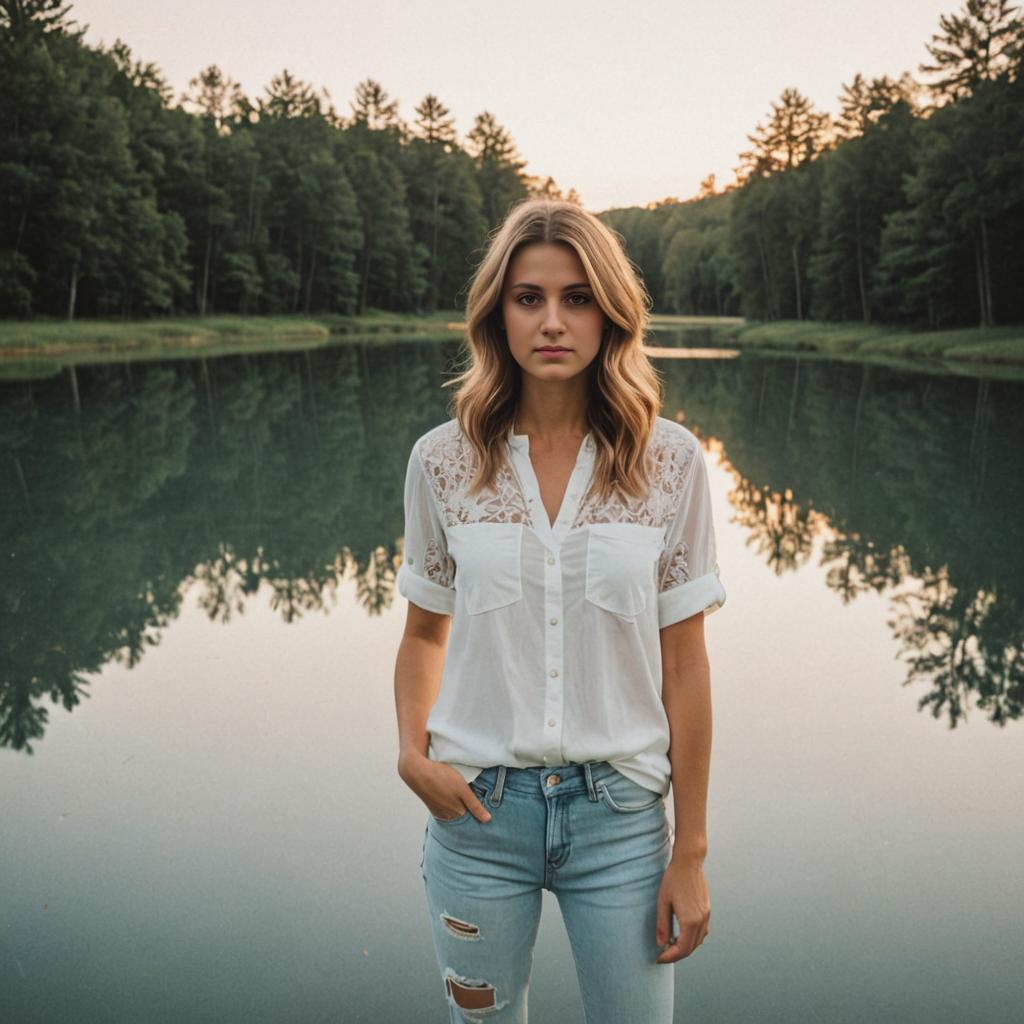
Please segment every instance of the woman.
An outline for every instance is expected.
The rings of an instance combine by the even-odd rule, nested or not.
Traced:
[[[512,208],[474,274],[466,306],[470,367],[455,380],[455,417],[425,433],[413,446],[405,484],[406,541],[397,585],[410,604],[394,677],[400,739],[399,775],[428,808],[421,864],[434,941],[452,1020],[523,1021],[543,887],[556,895],[571,943],[588,1024],[660,1024],[673,1018],[673,963],[690,954],[707,936],[711,905],[703,872],[711,733],[710,678],[703,636],[703,616],[722,605],[704,456],[693,433],[659,414],[661,385],[642,347],[649,301],[615,233],[573,203],[529,199]],[[673,779],[674,835],[664,803]]]

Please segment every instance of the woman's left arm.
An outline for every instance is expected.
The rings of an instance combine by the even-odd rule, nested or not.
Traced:
[[[663,672],[662,699],[670,726],[669,760],[671,764],[675,835],[671,859],[662,881],[658,897],[656,940],[659,948],[670,941],[672,913],[680,925],[676,941],[658,955],[657,963],[672,963],[689,955],[707,937],[710,917],[710,900],[703,870],[707,849],[707,801],[712,735],[710,668],[704,640],[703,611],[660,629]]]

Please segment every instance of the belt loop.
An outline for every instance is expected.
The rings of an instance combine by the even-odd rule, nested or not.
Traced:
[[[496,806],[500,804],[501,800],[506,773],[506,765],[500,765],[498,769],[495,787],[491,799],[491,803]]]
[[[596,802],[599,798],[597,794],[592,774],[591,766],[591,762],[588,761],[584,763],[584,767],[587,784],[589,799]]]

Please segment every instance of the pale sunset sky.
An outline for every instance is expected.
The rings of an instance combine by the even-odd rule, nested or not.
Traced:
[[[200,69],[216,63],[254,99],[283,68],[317,88],[326,87],[339,111],[348,115],[357,82],[376,78],[399,104],[400,115],[411,124],[417,103],[432,92],[451,110],[461,140],[477,114],[488,109],[513,136],[530,174],[553,176],[563,191],[575,186],[586,208],[596,212],[615,206],[641,205],[670,196],[689,199],[707,174],[715,173],[719,187],[729,182],[750,134],[786,86],[800,90],[820,109],[836,113],[841,86],[860,71],[866,78],[917,70],[941,15],[959,11],[960,0],[862,0],[854,5],[787,0],[735,0],[698,4],[683,0],[495,2],[487,0],[380,0],[358,4],[317,0],[231,2],[227,0],[72,0],[71,18],[88,28],[86,40],[92,44],[126,41],[137,59],[156,63],[179,96]]]

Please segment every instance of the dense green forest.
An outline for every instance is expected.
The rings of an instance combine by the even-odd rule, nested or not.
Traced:
[[[735,183],[717,192],[713,176],[703,181],[700,196],[687,202],[669,199],[646,208],[610,211],[603,218],[625,236],[659,310],[695,314],[740,314],[760,320],[803,319],[897,323],[936,327],[1006,324],[1024,322],[1024,82],[1020,76],[1024,22],[1007,0],[969,0],[960,14],[944,16],[927,49],[931,61],[921,65],[927,85],[906,74],[867,81],[859,73],[842,91],[837,118],[818,110],[797,89],[786,89],[749,138],[752,148],[741,155]]]
[[[483,241],[512,203],[528,195],[564,196],[553,179],[528,176],[511,133],[488,111],[480,113],[464,139],[457,138],[451,113],[434,94],[422,98],[408,124],[383,86],[370,78],[360,83],[345,115],[326,93],[282,70],[255,100],[216,65],[201,70],[177,99],[157,67],[135,58],[126,43],[89,47],[64,0],[0,0],[0,316],[127,317],[160,314],[361,312],[370,307],[407,313],[456,308]],[[843,87],[838,118],[819,111],[797,89],[786,89],[740,159],[736,182],[719,191],[709,176],[696,198],[604,212],[601,217],[622,234],[660,313],[741,314],[757,319],[828,319],[943,326],[1021,322],[1024,309],[1024,83],[1019,79],[1024,23],[1008,0],[968,0],[961,13],[944,16],[930,44],[925,85],[909,76],[855,79]]]

